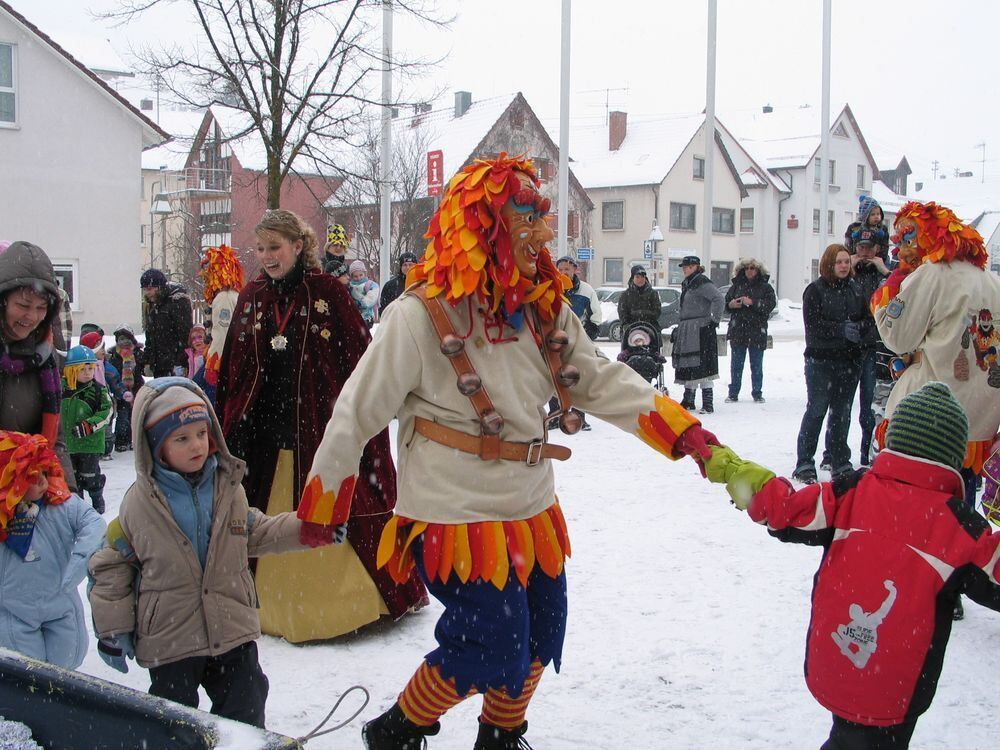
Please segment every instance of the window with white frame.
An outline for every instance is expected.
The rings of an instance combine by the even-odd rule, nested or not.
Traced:
[[[827,234],[832,236],[834,234],[835,218],[835,210],[828,210]]]
[[[866,169],[865,165],[857,165],[857,189],[861,190],[865,189],[866,179]]]
[[[705,157],[695,156],[693,158],[693,179],[704,179],[705,175]]]
[[[0,126],[17,124],[16,94],[16,47],[12,44],[0,42]]]
[[[607,231],[619,231],[624,229],[624,201],[606,201],[602,202],[602,230]]]
[[[813,209],[813,213],[812,230],[814,234],[819,234],[820,228],[820,209]]]
[[[753,207],[740,209],[740,233],[753,233],[755,228],[755,212]]]
[[[670,230],[696,231],[696,206],[693,204],[670,202]]]
[[[604,258],[604,284],[620,284],[624,283],[624,265],[623,258]]]
[[[80,308],[79,285],[79,268],[78,261],[64,261],[52,259],[52,263],[53,269],[57,284],[68,295],[70,302],[70,309],[77,312]]]
[[[713,207],[712,212],[712,233],[735,234],[734,222],[735,224],[735,210],[731,209]]]
[[[829,167],[828,184],[832,186],[836,184],[836,161],[831,158],[828,162]],[[814,184],[819,184],[820,180],[820,157],[816,157],[814,160]]]

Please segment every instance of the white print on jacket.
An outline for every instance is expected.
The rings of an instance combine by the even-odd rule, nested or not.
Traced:
[[[831,635],[843,654],[850,659],[856,668],[863,669],[877,648],[877,629],[888,614],[895,601],[897,593],[893,581],[885,580],[884,585],[888,592],[888,596],[877,611],[870,614],[865,612],[859,604],[851,604],[849,608],[851,622],[846,625],[839,625]]]

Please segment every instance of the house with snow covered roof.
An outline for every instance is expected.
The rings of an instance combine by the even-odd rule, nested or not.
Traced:
[[[679,264],[684,255],[701,255],[705,162],[704,150],[705,114],[630,119],[625,111],[610,112],[608,122],[570,126],[571,164],[595,205],[589,228],[596,266],[591,283],[607,285],[627,284],[631,265],[643,264],[656,285],[680,283],[682,277]],[[753,170],[750,158],[741,156],[742,173],[717,127],[714,173],[711,274],[714,281],[728,284],[731,272],[740,255],[741,220],[749,234],[760,229],[755,218],[741,213],[742,201],[749,197],[751,189],[774,184],[764,169]],[[646,244],[655,225],[664,236],[646,253]]]
[[[765,106],[760,111],[720,113],[720,118],[748,153],[787,186],[789,194],[778,203],[778,228],[772,273],[779,297],[799,299],[805,287],[818,276],[818,262],[824,248],[820,247],[821,222],[825,223],[829,243],[841,241],[848,225],[856,219],[859,196],[871,194],[878,172],[874,157],[849,106],[845,105],[831,122],[829,164],[823,178],[829,186],[827,216],[820,216],[820,111],[812,107],[781,109]]]
[[[511,155],[525,155],[533,161],[541,183],[541,193],[551,200],[553,209],[548,219],[555,230],[561,201],[558,192],[558,148],[521,92],[474,102],[471,92],[455,91],[454,106],[417,105],[411,115],[394,117],[392,124],[393,166],[392,206],[393,226],[391,264],[395,271],[398,255],[406,250],[422,256],[426,242],[422,237],[444,189],[455,174],[478,158],[493,158],[503,151]],[[380,237],[378,175],[379,148],[376,129],[366,146],[349,155],[344,164],[345,179],[326,203],[331,222],[343,224],[352,242],[347,256],[363,259],[372,273],[376,273]],[[568,247],[571,254],[590,244],[587,217],[593,205],[571,167],[569,177]],[[590,262],[581,261],[581,276],[592,275]],[[558,253],[554,242],[551,251]]]
[[[139,276],[142,268],[135,250],[138,232],[135,214],[142,152],[170,140],[168,135],[99,76],[7,2],[0,0],[0,163],[3,177],[0,181],[0,240],[28,240],[42,247],[52,260],[61,284],[70,296],[76,328],[83,322],[97,322],[109,331],[122,322],[137,323],[140,318]],[[108,290],[131,290],[131,293],[108,294]]]

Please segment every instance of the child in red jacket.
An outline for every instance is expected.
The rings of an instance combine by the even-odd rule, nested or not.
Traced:
[[[833,714],[833,729],[822,750],[853,750],[907,747],[918,717],[931,706],[952,626],[952,613],[960,593],[985,606],[1000,610],[1000,534],[992,534],[987,522],[963,501],[963,482],[959,472],[966,450],[968,423],[964,411],[945,384],[932,382],[900,401],[887,432],[887,449],[880,453],[869,470],[853,472],[833,482],[812,485],[796,492],[790,482],[755,464],[741,460],[725,448],[716,448],[706,467],[712,480],[725,482],[734,502],[779,540],[821,546],[825,551],[815,578],[805,666],[806,682],[813,696]]]

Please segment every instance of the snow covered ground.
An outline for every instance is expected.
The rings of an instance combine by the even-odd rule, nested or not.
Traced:
[[[816,549],[778,543],[731,506],[723,489],[706,483],[690,460],[671,464],[637,440],[595,420],[593,431],[561,439],[575,451],[572,460],[556,467],[557,489],[568,521],[574,554],[568,565],[570,613],[562,673],[546,672],[530,709],[528,739],[537,750],[664,748],[819,748],[829,731],[830,717],[809,695],[801,675],[811,582],[820,554]],[[433,642],[433,628],[440,608],[436,604],[394,625],[376,625],[354,635],[318,645],[294,646],[267,636],[260,640],[261,662],[271,682],[267,727],[294,736],[305,735],[346,688],[358,683],[371,691],[372,701],[360,718],[344,729],[309,743],[310,750],[360,748],[360,724],[388,707]],[[724,404],[729,358],[721,359],[715,413],[703,418],[704,424],[738,452],[787,475],[793,468],[795,439],[805,402],[800,311],[783,302],[779,319],[771,322],[776,347],[764,355],[766,405],[750,403],[748,370],[741,403]],[[965,621],[956,624],[934,706],[919,722],[911,747],[923,750],[997,748],[993,698],[1000,668],[1000,615],[969,603]],[[428,742],[432,750],[468,750],[474,741],[480,699],[472,698],[445,716],[441,734]],[[132,479],[131,454],[118,454],[105,466],[110,519]],[[143,690],[148,687],[148,674],[134,665],[124,677],[103,665],[93,644],[81,670]],[[850,441],[856,458],[860,438],[855,417]],[[618,347],[603,344],[613,358]]]

